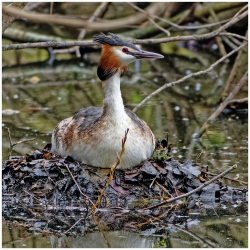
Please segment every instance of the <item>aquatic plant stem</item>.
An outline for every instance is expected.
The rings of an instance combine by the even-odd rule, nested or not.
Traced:
[[[165,201],[152,206],[140,209],[141,210],[148,210],[153,209],[166,204],[169,203],[171,203],[182,198],[187,197],[201,190],[208,185],[213,182],[222,177],[234,169],[238,168],[237,167],[237,165],[235,164],[228,169],[223,172],[210,180],[206,182],[197,188],[187,193]]]

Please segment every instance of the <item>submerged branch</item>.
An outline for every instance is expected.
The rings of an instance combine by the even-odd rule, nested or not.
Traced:
[[[187,193],[165,201],[152,206],[141,209],[142,210],[148,210],[153,209],[166,204],[169,203],[171,203],[182,198],[187,197],[197,192],[218,179],[222,177],[234,169],[238,168],[236,164],[232,166],[231,167],[215,177],[208,181],[207,181],[203,184],[197,188]]]

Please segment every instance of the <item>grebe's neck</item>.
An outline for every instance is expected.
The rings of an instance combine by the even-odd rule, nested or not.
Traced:
[[[120,83],[121,71],[119,68],[116,73],[111,77],[105,81],[102,82],[103,89],[105,97],[103,103],[103,111],[104,113],[114,117],[119,116],[124,113],[125,113],[123,101],[120,88]]]

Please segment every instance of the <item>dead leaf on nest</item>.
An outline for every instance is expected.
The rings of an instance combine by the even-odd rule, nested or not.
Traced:
[[[180,165],[179,170],[184,173],[187,177],[187,178],[191,179],[195,176],[198,177],[201,173],[198,166],[192,166],[192,162],[191,160],[187,160],[186,162]]]

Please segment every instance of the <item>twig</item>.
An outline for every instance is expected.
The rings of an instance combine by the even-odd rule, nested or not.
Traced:
[[[154,178],[151,183],[149,187],[150,189],[154,183],[157,177],[158,179],[159,175],[159,172]]]
[[[3,14],[2,17],[2,33],[4,33],[4,32],[15,19],[16,18],[8,14]],[[9,5],[10,6],[14,6],[19,9],[21,9],[25,7],[27,3],[28,2],[14,2]]]
[[[100,232],[104,239],[108,247],[108,248],[112,248],[112,247],[109,242],[106,236],[103,231],[100,223],[96,216],[95,217],[94,210],[91,210],[91,213],[98,227]]]
[[[87,22],[90,23],[95,22],[93,21],[97,18],[95,17],[99,17],[104,11],[106,7],[109,3],[110,2],[102,2],[90,17]],[[78,37],[78,40],[82,40],[85,36],[86,32],[86,29],[82,29]]]
[[[222,178],[237,182],[244,185],[248,185],[248,182],[246,182],[232,178],[224,176]],[[212,176],[216,176],[216,174],[202,170],[201,171],[201,172]]]
[[[150,22],[165,33],[168,35],[166,36],[170,36],[170,32],[159,25],[154,21],[146,11],[133,4],[134,3],[127,2],[127,4],[131,6],[135,9],[139,11],[148,15],[148,17],[147,17]],[[155,15],[152,15],[152,17],[155,17]]]
[[[3,45],[2,48],[3,51],[8,50],[16,49],[35,48],[46,48],[50,47],[57,48],[65,47],[80,46],[87,47],[91,46],[95,46],[100,47],[100,44],[95,43],[97,42],[89,41],[83,41],[65,42],[58,42],[49,41],[45,42],[28,43],[18,44]]]
[[[103,196],[105,191],[109,185],[113,178],[113,175],[116,168],[121,162],[121,158],[125,150],[125,144],[127,137],[127,135],[129,130],[128,128],[125,132],[124,138],[122,140],[122,149],[119,156],[117,153],[117,162],[112,165],[110,172],[110,174],[105,186],[101,192],[101,193],[98,198],[98,199],[91,209],[91,213],[94,219],[97,224],[100,231],[100,232],[104,238],[108,247],[111,248],[111,246],[106,237],[106,236],[103,231],[99,221],[98,220],[94,213],[95,210],[99,204]]]
[[[151,17],[152,17],[166,23],[175,28],[179,30],[195,30],[205,28],[209,28],[220,24],[227,23],[227,22],[232,19],[228,19],[214,23],[202,25],[189,26],[185,26],[179,25],[168,20],[155,15],[151,15]],[[145,12],[145,11],[137,6],[131,2],[127,2],[127,4],[128,4],[133,7],[133,8],[139,10],[137,11]]]
[[[248,97],[246,98],[238,99],[234,99],[229,101],[228,104],[231,103],[243,103],[248,102]]]
[[[214,112],[207,120],[202,127],[199,132],[196,136],[198,138],[200,138],[202,135],[210,125],[218,116],[228,104],[232,98],[236,95],[240,88],[247,82],[248,76],[248,72],[246,72],[239,82],[234,88],[227,98],[226,98]]]
[[[170,36],[170,32],[164,28],[162,27],[153,20],[152,18],[148,17],[148,20],[155,26],[162,31],[168,36]]]
[[[216,36],[231,36],[236,37],[243,40],[247,41],[249,40],[245,37],[241,36],[237,34],[226,32],[221,32],[225,29],[247,16],[248,12],[247,11],[242,14],[233,18],[228,22],[215,31],[201,35],[181,36],[172,37],[168,38],[154,39],[136,40],[132,40],[133,43],[138,44],[154,44],[171,42],[176,41],[202,40],[208,39],[212,38]],[[92,41],[84,41],[64,42],[56,42],[48,41],[48,42],[26,43],[22,44],[18,44],[2,45],[2,51],[15,49],[34,48],[43,48],[54,47],[58,48],[62,47],[83,46],[87,47],[88,46],[100,46],[100,44],[98,44]]]
[[[50,2],[50,15],[54,14],[53,13],[54,2]]]
[[[185,194],[170,199],[157,204],[152,206],[140,209],[141,210],[148,210],[156,208],[163,205],[167,203],[171,203],[182,198],[187,197],[197,192],[202,189],[206,186],[213,182],[222,177],[232,170],[237,168],[237,166],[236,164],[234,165],[220,174],[208,181],[203,184],[197,188]]]
[[[170,225],[181,231],[191,236],[200,242],[200,243],[204,244],[203,247],[206,247],[206,245],[210,247],[211,247],[213,246],[209,243],[208,243],[193,233],[178,226],[173,224]]]
[[[79,45],[71,48],[63,49],[57,49],[53,50],[53,54],[57,54],[70,53],[75,52],[76,56],[77,57],[81,57],[80,51],[79,50],[80,46]],[[109,2],[102,2],[98,7],[88,20],[89,23],[92,23],[96,18],[97,17],[101,15],[101,14],[104,10],[108,3]],[[80,34],[78,36],[78,40],[82,40],[85,36],[86,32],[86,29],[82,29],[80,32]]]
[[[105,186],[101,192],[101,193],[98,198],[98,199],[94,205],[93,206],[91,210],[95,210],[99,204],[103,195],[104,195],[105,190],[106,190],[113,178],[113,175],[116,168],[121,162],[121,158],[125,150],[125,144],[127,139],[127,135],[129,131],[129,129],[128,128],[125,132],[124,138],[122,140],[122,149],[119,156],[117,153],[117,162],[112,165],[110,172],[110,174]]]
[[[82,192],[80,187],[76,180],[75,179],[68,166],[66,165],[68,164],[64,164],[66,167],[68,171],[75,183],[79,191],[82,195],[84,197],[88,200],[89,200],[89,201],[93,206],[94,204],[92,201],[87,195],[83,194],[83,192]]]
[[[141,23],[148,18],[144,13],[137,13],[132,15],[117,19],[111,20],[106,21],[108,22],[96,22],[90,23],[86,20],[76,19],[67,18],[53,15],[29,12],[12,7],[7,7],[6,4],[2,4],[2,13],[6,13],[20,18],[25,18],[32,21],[40,23],[46,23],[58,25],[63,25],[68,27],[81,28],[98,31],[110,31],[115,29],[119,29],[121,27],[128,26]],[[150,14],[153,14],[162,11],[162,2],[158,3],[153,3],[149,5],[146,9]]]
[[[77,46],[88,47],[100,47],[101,45],[95,42],[91,41],[79,41],[65,42],[61,42],[47,41],[47,42],[25,43],[20,44],[16,44],[2,45],[2,51],[11,50],[23,49],[30,48],[47,48],[52,47],[56,48],[67,47]],[[154,39],[132,40],[127,40],[135,44],[155,44],[172,42],[177,41],[201,40],[209,39],[212,38],[216,36],[225,36],[234,37],[247,41],[249,40],[247,38],[234,33],[226,32],[221,32],[218,34],[212,32],[213,34],[209,33],[202,35],[183,36],[179,36],[167,38]],[[209,34],[211,35],[206,35]]]
[[[9,139],[10,147],[10,152],[9,150],[8,158],[9,158],[11,154],[14,147],[15,146],[19,144],[24,143],[35,140],[35,138],[29,139],[24,140],[16,142],[17,143],[13,143],[11,138],[10,131],[8,127],[6,127]]]
[[[68,230],[64,232],[64,234],[68,233],[71,229],[75,227],[81,220],[85,219],[87,218],[81,218],[75,222]]]
[[[173,197],[165,187],[160,184],[156,181],[155,180],[156,185],[157,185],[165,192],[171,197]]]
[[[248,44],[246,43],[245,43],[233,50],[226,55],[222,57],[210,66],[210,67],[203,71],[200,71],[187,75],[184,77],[176,81],[169,83],[164,84],[164,85],[153,92],[149,95],[140,103],[133,109],[133,112],[135,112],[142,106],[150,99],[154,96],[161,92],[161,91],[165,89],[181,83],[188,79],[192,77],[199,76],[205,74],[206,74],[209,72],[216,66],[227,58],[241,49]]]
[[[43,201],[41,199],[37,198],[36,197],[25,190],[23,191],[28,194],[33,198],[46,206],[48,205]]]
[[[145,225],[150,224],[155,221],[160,221],[161,218],[167,216],[169,212],[173,209],[174,206],[171,207],[167,210],[157,217],[154,217],[150,215],[147,215],[154,218],[150,219],[147,219],[146,222],[140,223],[135,225],[138,227],[141,227]]]

